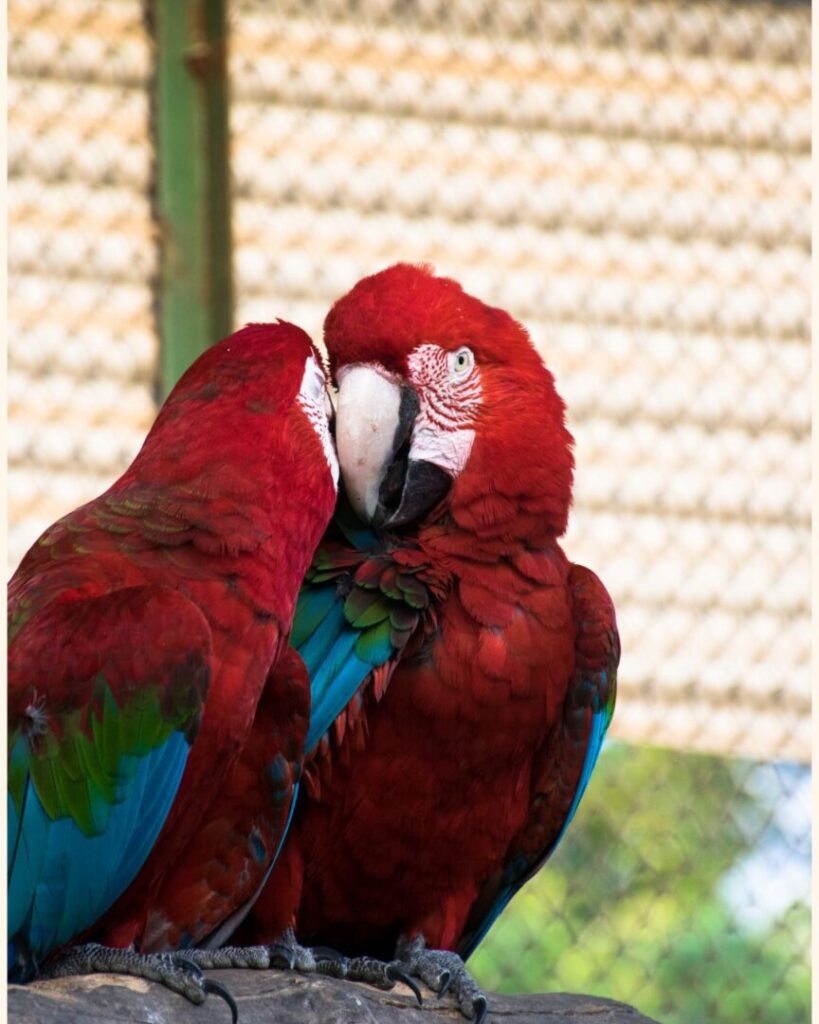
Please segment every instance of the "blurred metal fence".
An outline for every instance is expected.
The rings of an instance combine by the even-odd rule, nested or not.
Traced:
[[[284,316],[319,336],[327,306],[359,277],[397,260],[426,261],[525,321],[568,403],[578,462],[575,508],[566,547],[572,557],[597,569],[616,600],[624,651],[614,736],[571,830],[550,866],[516,898],[473,960],[480,977],[493,987],[583,989],[620,997],[671,1024],[805,1021],[808,1011],[809,505],[810,7],[801,3],[539,0],[233,0],[229,7],[236,323]],[[150,418],[156,348],[149,308],[155,261],[149,205],[148,81],[151,47],[135,0],[11,1],[10,12],[11,293],[10,298],[10,552],[13,563],[47,522],[102,488],[131,456]]]
[[[319,334],[328,304],[361,276],[398,259],[429,262],[523,319],[558,380],[577,441],[577,486],[569,549],[601,570],[616,597],[625,653],[615,735],[685,748],[805,759],[809,746],[808,644],[810,103],[808,7],[615,2],[393,3],[331,0],[313,4],[234,3],[232,51],[236,266],[239,322],[281,311]]]
[[[12,570],[30,545],[50,522],[103,491],[133,458],[155,413],[154,380],[158,348],[152,311],[156,250],[149,195],[152,158],[148,117],[151,49],[139,0],[13,0],[9,5],[9,83],[8,100],[9,208],[8,400],[9,404],[9,566]]]
[[[572,557],[598,569],[615,598],[624,649],[613,735],[632,744],[661,744],[678,752],[615,744],[607,750],[574,824],[553,862],[515,899],[473,960],[485,984],[515,990],[554,987],[613,995],[673,1024],[750,1021],[801,1024],[808,1012],[809,831],[807,769],[780,763],[808,760],[810,735],[809,502],[810,21],[808,5],[552,0],[415,0],[319,0],[304,4],[236,0],[232,7],[231,66],[237,320],[289,316],[318,336],[328,304],[361,276],[397,260],[426,261],[525,321],[568,403],[578,464],[575,506],[566,545]]]

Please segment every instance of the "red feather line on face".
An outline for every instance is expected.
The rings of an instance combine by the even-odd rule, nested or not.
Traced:
[[[423,409],[431,424],[443,430],[454,430],[471,425],[473,416],[480,406],[481,394],[480,373],[477,367],[473,367],[469,377],[454,387],[449,377],[445,351],[436,345],[421,345],[408,358],[410,379],[423,398]]]

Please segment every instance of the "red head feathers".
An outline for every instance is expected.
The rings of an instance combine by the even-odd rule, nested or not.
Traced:
[[[333,306],[324,324],[331,369],[340,387],[337,432],[339,456],[348,494],[358,513],[378,527],[391,529],[425,518],[446,516],[482,537],[558,535],[565,530],[571,497],[573,461],[563,402],[524,328],[507,313],[465,293],[457,281],[435,276],[430,268],[399,264],[362,280]]]
[[[273,324],[250,324],[206,350],[185,372],[165,402],[136,460],[115,487],[127,486],[135,478],[178,481],[218,472],[224,480],[235,478],[240,489],[255,487],[263,479],[310,451],[310,463],[315,452],[318,470],[329,467],[333,478],[338,477],[335,450],[329,431],[330,407],[321,357],[305,331],[281,320]]]

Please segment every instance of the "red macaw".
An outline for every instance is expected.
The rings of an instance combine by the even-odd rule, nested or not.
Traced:
[[[260,882],[285,830],[303,750],[309,705],[307,675],[287,644],[299,586],[335,505],[337,470],[322,360],[304,331],[283,322],[248,326],[205,352],[174,387],[133,464],[107,492],[51,526],[25,556],[9,589],[9,954],[12,977],[27,978],[42,966],[53,975],[111,969],[158,978],[199,1002],[209,988],[199,971],[180,959],[140,957],[139,953],[199,941],[250,895],[236,875],[229,890],[220,892],[218,854],[205,840],[232,792],[241,797],[241,773],[262,763],[267,788],[258,783],[250,802],[266,799],[267,822],[257,836],[252,827],[254,810],[236,807],[236,827],[249,823],[246,835],[234,838],[232,857],[249,848]],[[255,714],[268,726],[264,743],[245,746]],[[73,940],[88,935],[120,950],[90,944],[59,952]]]
[[[294,930],[300,942],[331,945],[356,960],[301,959],[302,966],[386,984],[403,973],[439,989],[450,986],[466,1016],[485,1017],[487,1000],[462,965],[510,898],[550,855],[571,820],[596,761],[614,706],[619,644],[612,601],[593,572],[567,561],[558,540],[567,526],[573,475],[572,441],[553,379],[519,323],[422,267],[398,265],[361,281],[328,313],[324,334],[338,391],[336,438],[345,490],[362,528],[341,511],[313,564],[300,599],[292,639],[311,673],[312,704],[306,781],[282,855],[238,935],[239,940],[265,944]]]

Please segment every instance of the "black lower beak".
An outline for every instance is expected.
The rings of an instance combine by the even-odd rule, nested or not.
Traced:
[[[384,474],[378,494],[378,505],[372,521],[375,528],[394,528],[404,526],[418,519],[437,505],[447,494],[452,483],[451,477],[444,471],[432,463],[410,459],[412,433],[419,406],[417,395],[411,387],[404,385],[402,389],[398,424],[393,442],[393,457]]]
[[[448,493],[452,480],[448,474],[434,464],[423,461],[408,460],[404,462],[403,481],[397,506],[382,503],[380,496],[377,510],[372,523],[377,528],[394,528],[404,526],[419,519],[427,512],[434,508]]]

